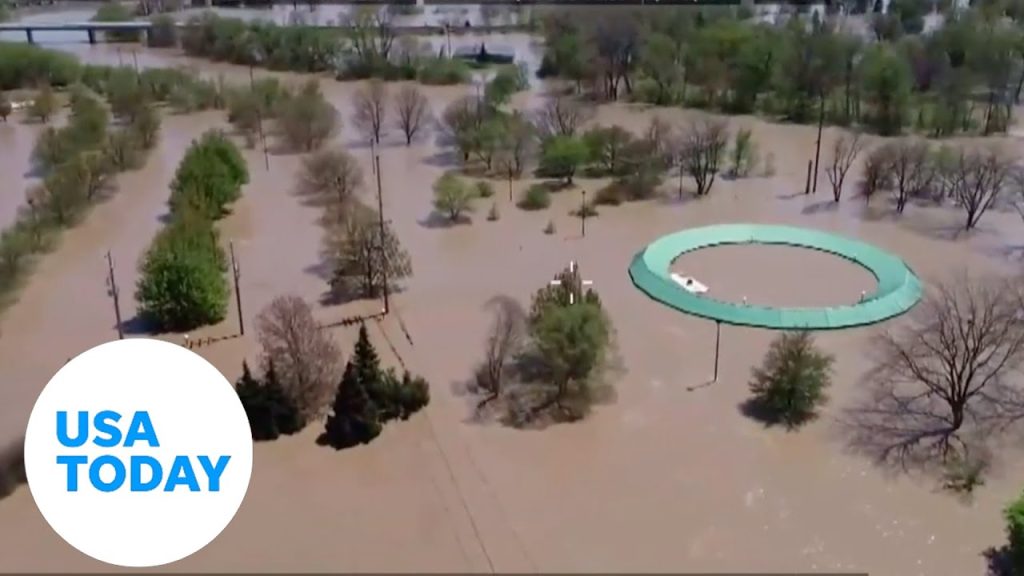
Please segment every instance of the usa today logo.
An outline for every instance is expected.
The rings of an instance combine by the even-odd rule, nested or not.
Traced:
[[[131,339],[102,344],[74,358],[53,377],[37,400],[30,417],[25,439],[25,463],[28,485],[39,510],[55,532],[76,549],[100,561],[123,567],[152,567],[180,560],[205,547],[231,522],[246,493],[252,469],[252,439],[247,417],[234,389],[219,371],[197,354],[177,345],[157,340]]]

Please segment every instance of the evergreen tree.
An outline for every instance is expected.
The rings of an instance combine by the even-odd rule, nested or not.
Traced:
[[[360,444],[366,444],[378,436],[382,432],[377,408],[359,379],[356,364],[350,360],[346,366],[344,374],[339,385],[332,409],[333,413],[328,418],[320,442],[339,450]]]
[[[264,441],[277,439],[281,435],[289,435],[300,431],[298,412],[280,384],[272,361],[269,365],[262,382],[253,376],[248,366],[247,362],[243,362],[243,374],[236,385],[236,390],[247,415],[254,441]]]

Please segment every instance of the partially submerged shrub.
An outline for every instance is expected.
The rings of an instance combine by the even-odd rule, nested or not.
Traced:
[[[148,47],[159,48],[175,47],[178,42],[177,28],[175,19],[167,15],[158,15],[151,19],[152,26],[147,36]]]
[[[531,211],[542,210],[548,208],[551,202],[550,193],[547,188],[542,184],[534,184],[527,189],[517,204],[520,209]]]
[[[832,357],[819,351],[815,346],[811,333],[806,331],[782,333],[773,341],[762,365],[754,369],[750,389],[753,394],[752,407],[760,418],[769,424],[780,423],[790,428],[795,428],[814,417],[816,409],[827,400],[825,391],[830,384]]]
[[[475,187],[477,196],[481,198],[488,198],[492,197],[495,193],[494,187],[490,182],[486,181],[478,181]]]

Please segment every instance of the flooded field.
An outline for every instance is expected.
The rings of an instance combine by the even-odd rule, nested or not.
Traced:
[[[1024,461],[1011,450],[970,503],[938,491],[930,479],[888,473],[850,450],[835,420],[843,408],[861,399],[866,344],[877,335],[878,327],[821,333],[819,344],[836,358],[834,383],[822,418],[796,433],[764,428],[741,413],[751,367],[761,361],[773,333],[723,326],[719,382],[689,392],[712,376],[715,324],[676,313],[642,296],[625,273],[632,256],[655,237],[684,227],[736,221],[800,225],[857,237],[900,255],[927,282],[961,269],[1010,271],[1020,266],[1003,255],[1005,247],[1024,243],[1024,229],[1017,214],[990,213],[971,237],[950,240],[945,232],[960,223],[960,213],[914,206],[898,221],[852,197],[825,211],[830,194],[802,195],[807,159],[813,154],[814,128],[771,124],[745,117],[730,119],[731,127],[746,126],[774,158],[775,176],[717,182],[709,198],[676,202],[671,181],[665,199],[600,209],[583,238],[570,211],[580,200],[575,192],[558,193],[547,212],[520,212],[499,192],[500,221],[485,221],[489,200],[478,203],[472,224],[441,229],[431,224],[431,183],[453,164],[431,139],[406,149],[393,132],[381,150],[384,211],[412,259],[414,275],[392,302],[396,313],[369,330],[385,363],[403,362],[432,382],[432,402],[423,413],[389,428],[371,445],[338,452],[316,446],[317,424],[296,436],[256,446],[250,491],[233,523],[207,548],[166,571],[454,571],[461,572],[868,571],[874,576],[959,576],[984,574],[984,551],[1005,541],[999,511],[1020,489]],[[68,357],[115,337],[103,255],[110,249],[116,261],[116,279],[127,296],[137,280],[136,261],[161,225],[174,169],[190,139],[226,122],[221,112],[165,118],[161,142],[142,170],[119,176],[119,192],[88,215],[40,265],[17,302],[0,319],[0,441],[18,437],[40,388]],[[573,258],[598,291],[613,320],[624,373],[615,383],[616,398],[583,421],[532,432],[470,422],[470,401],[455,392],[481,359],[489,318],[482,306],[495,295],[506,294],[523,301]],[[317,303],[327,286],[319,271],[318,211],[293,195],[298,155],[273,155],[266,171],[261,151],[246,151],[252,177],[234,211],[219,227],[240,256],[246,323],[276,295],[291,293]],[[712,287],[746,284],[751,288],[728,296],[766,303],[811,304],[848,302],[871,287],[870,273],[823,255],[750,253],[738,247],[732,255],[711,249],[678,262]],[[62,542],[38,513],[26,487],[0,502],[0,571],[107,571]],[[348,147],[370,175],[370,154],[348,122],[355,85],[324,78],[323,92],[347,119],[332,145]],[[37,128],[18,120],[0,128],[0,168],[21,178]],[[259,349],[249,334],[197,349],[233,380]],[[192,66],[212,76],[247,82],[248,69],[193,60],[167,51],[138,50],[138,66]],[[595,121],[642,132],[656,113],[639,106],[602,106]],[[116,63],[126,55],[113,45],[59,44],[88,62]],[[0,225],[11,219],[26,182],[7,177],[0,186]],[[435,112],[474,87],[423,88]],[[502,39],[531,63],[540,59],[530,38]],[[193,335],[197,338],[236,334],[234,311],[224,322]],[[330,322],[352,314],[355,305],[317,307],[319,320]],[[534,108],[542,94],[537,90],[516,96],[515,107]],[[356,330],[337,328],[331,334],[349,350]],[[678,123],[690,113],[664,109],[656,115]],[[593,191],[605,182],[581,179],[578,185]],[[125,316],[134,317],[133,298],[125,297]],[[541,233],[551,219],[557,233]],[[276,74],[292,84],[301,77]],[[531,182],[515,182],[517,194]]]

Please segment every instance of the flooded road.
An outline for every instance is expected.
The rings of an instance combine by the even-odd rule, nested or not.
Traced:
[[[412,258],[414,275],[393,301],[396,313],[369,331],[385,363],[403,362],[432,383],[432,402],[423,414],[389,427],[372,445],[336,452],[316,446],[317,424],[296,437],[257,446],[250,492],[232,524],[209,547],[166,571],[404,571],[515,572],[602,571],[866,571],[879,576],[961,576],[983,574],[982,550],[1004,542],[999,509],[1019,492],[1024,467],[1014,451],[967,505],[933,488],[929,479],[885,474],[864,458],[849,454],[835,424],[842,409],[861,397],[865,350],[877,328],[821,333],[816,339],[836,359],[834,384],[823,417],[798,433],[768,430],[740,414],[751,367],[762,359],[773,334],[763,331],[723,327],[719,382],[688,392],[711,378],[714,324],[679,314],[641,296],[625,272],[632,255],[658,236],[687,226],[746,221],[806,226],[854,236],[900,255],[926,281],[958,269],[1007,270],[1014,265],[991,256],[1003,245],[1022,242],[1018,216],[991,213],[976,236],[958,241],[940,240],[935,232],[960,217],[940,209],[910,209],[903,219],[866,218],[863,202],[846,198],[836,210],[809,209],[828,198],[799,194],[815,136],[813,127],[782,126],[744,117],[730,120],[732,126],[748,126],[774,163],[776,176],[717,182],[709,198],[690,202],[672,201],[675,182],[666,183],[667,199],[606,208],[588,222],[585,239],[570,211],[580,201],[577,192],[556,193],[550,210],[530,214],[514,208],[498,185],[499,221],[484,220],[491,201],[478,201],[472,224],[441,229],[431,224],[431,183],[451,165],[432,138],[406,149],[393,130],[381,151],[385,213]],[[129,293],[137,279],[135,263],[160,226],[173,170],[189,141],[211,127],[224,125],[223,113],[166,117],[161,142],[142,170],[120,176],[118,194],[92,211],[39,266],[16,304],[0,318],[0,439],[15,438],[23,429],[35,395],[67,357],[115,337],[102,255],[112,250],[128,318],[135,314]],[[618,352],[627,371],[615,380],[616,398],[582,422],[530,432],[468,422],[469,401],[455,392],[481,358],[489,319],[482,307],[493,296],[504,293],[524,301],[572,258],[593,283],[615,323]],[[258,150],[245,152],[252,177],[233,213],[220,224],[224,241],[234,241],[241,264],[246,325],[272,297],[289,292],[316,303],[327,286],[317,269],[321,236],[316,211],[292,193],[300,156],[271,156],[268,171]],[[1,569],[15,571],[105,570],[68,547],[45,525],[24,488],[0,502],[0,529],[13,536],[0,540]],[[370,154],[348,122],[356,84],[323,79],[323,91],[347,121],[331,145],[348,147],[370,177]],[[259,352],[252,333],[197,350],[232,379]],[[770,298],[770,285],[759,293],[756,278],[772,273],[770,256],[702,261],[701,276],[726,279],[739,267],[748,268],[749,298]],[[247,82],[248,69],[188,59],[170,52],[141,50],[139,66],[196,66],[203,74]],[[822,265],[799,279],[805,290],[841,299],[852,290],[850,276]],[[655,113],[631,105],[602,106],[595,121],[642,132]],[[60,44],[86,61],[117,64],[117,46]],[[436,114],[473,86],[423,88]],[[358,305],[317,307],[317,318],[328,323],[352,314]],[[238,325],[233,311],[220,325],[201,330],[195,337],[234,335]],[[516,96],[516,107],[533,108],[542,96],[536,91]],[[350,350],[355,330],[331,329],[343,349]],[[656,113],[675,124],[692,113],[670,109]],[[31,136],[17,137],[15,157],[26,158]],[[578,186],[594,191],[606,182],[581,179]],[[297,75],[275,74],[291,84],[303,80]],[[557,233],[541,233],[550,219]],[[400,318],[413,342],[401,335]],[[531,182],[516,182],[517,194]]]

